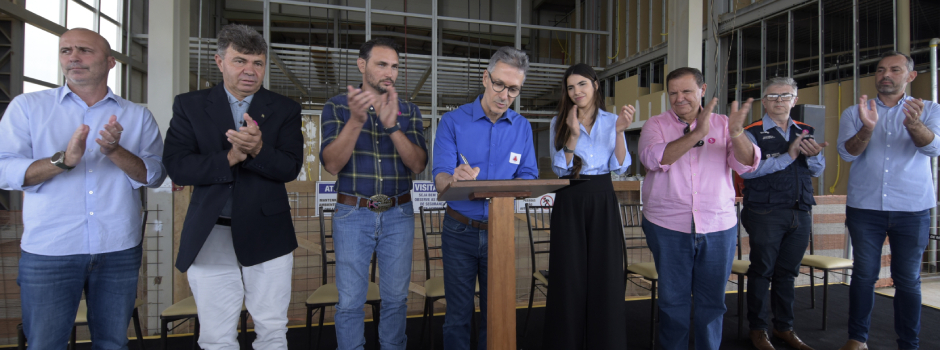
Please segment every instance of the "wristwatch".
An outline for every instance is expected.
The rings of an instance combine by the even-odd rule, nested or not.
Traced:
[[[567,145],[563,145],[563,151],[566,153],[574,153],[575,151],[567,147]]]
[[[394,126],[383,129],[389,134],[391,134],[395,132],[400,130],[400,124],[396,122],[396,123]]]
[[[56,166],[67,171],[73,169],[74,167],[69,166],[65,164],[65,152],[63,151],[59,151],[54,154],[50,159],[51,163]]]

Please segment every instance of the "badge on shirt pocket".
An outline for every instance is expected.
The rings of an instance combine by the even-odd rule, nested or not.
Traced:
[[[511,151],[509,159],[509,163],[514,164],[520,164],[520,162],[521,154],[520,154],[512,152]]]

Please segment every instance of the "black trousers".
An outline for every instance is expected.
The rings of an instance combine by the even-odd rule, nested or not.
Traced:
[[[609,174],[591,176],[582,174],[579,178],[591,180],[584,183],[574,185],[557,192],[551,219],[549,269],[550,274],[543,339],[543,349],[626,349],[623,259],[623,236],[618,201],[614,192]]]

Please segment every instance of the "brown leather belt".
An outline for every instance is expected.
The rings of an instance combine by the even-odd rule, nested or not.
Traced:
[[[488,230],[488,223],[470,219],[449,207],[446,208],[446,213],[459,222],[481,230]]]
[[[369,209],[376,212],[382,212],[392,207],[407,203],[411,201],[411,196],[409,192],[396,197],[390,197],[383,195],[376,195],[369,198],[363,198],[341,194],[337,194],[337,202],[345,205],[356,206]]]

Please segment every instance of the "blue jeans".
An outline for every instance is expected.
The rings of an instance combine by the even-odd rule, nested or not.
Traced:
[[[719,349],[722,336],[722,318],[726,311],[725,294],[728,279],[730,275],[736,240],[737,227],[705,234],[693,234],[670,230],[654,224],[644,218],[642,226],[654,259],[659,278],[659,304],[660,324],[658,340],[662,348],[667,350],[688,349],[690,322],[694,300],[695,349]]]
[[[23,251],[20,259],[17,283],[20,287],[24,331],[31,349],[65,349],[69,339],[83,290],[86,296],[88,325],[93,349],[127,349],[127,332],[137,293],[137,286],[142,253],[141,244],[133,248],[110,253],[57,256],[48,256],[33,254]]]
[[[478,349],[486,350],[486,307],[488,244],[488,232],[463,224],[446,214],[442,226],[442,250],[445,288],[447,307],[443,329],[444,350],[466,350],[470,348],[471,319],[474,313],[474,296],[476,283],[479,279],[481,320],[478,325]]]
[[[862,342],[867,342],[874,300],[874,286],[878,279],[882,261],[882,251],[886,236],[890,242],[891,257],[890,262],[891,275],[896,291],[894,299],[894,316],[895,330],[899,338],[897,342],[900,350],[918,349],[922,302],[920,272],[923,254],[928,241],[929,219],[929,210],[916,212],[882,211],[860,209],[846,207],[846,225],[852,240],[854,266],[850,288],[849,324],[848,328],[849,338]]]
[[[810,212],[791,209],[753,210],[745,206],[742,216],[742,223],[749,233],[750,251],[750,266],[747,272],[747,316],[751,330],[767,330],[769,325],[766,321],[768,310],[766,303],[770,294],[770,308],[773,312],[773,327],[779,331],[788,331],[793,328],[794,314],[793,308],[794,300],[794,280],[798,276],[800,265],[812,231],[812,218]],[[772,292],[767,291],[770,286]]]
[[[405,332],[408,288],[410,282],[415,225],[413,207],[411,201],[380,213],[374,212],[365,207],[351,206],[337,203],[333,221],[333,237],[336,260],[335,274],[339,298],[334,317],[338,350],[363,349],[365,344],[364,329],[364,306],[367,296],[371,256],[375,252],[377,256],[381,302],[379,329],[379,340],[381,349],[405,349],[407,341]]]

